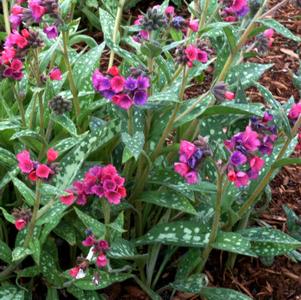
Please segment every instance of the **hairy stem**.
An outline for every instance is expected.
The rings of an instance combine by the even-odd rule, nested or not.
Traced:
[[[17,101],[20,114],[21,118],[22,126],[25,127],[26,127],[25,112],[22,99],[20,97],[17,92],[15,84],[13,84],[13,87],[14,95]]]
[[[64,58],[65,65],[67,69],[68,73],[68,80],[71,92],[73,97],[72,102],[73,100],[73,104],[75,111],[76,119],[78,120],[80,113],[80,104],[78,96],[78,92],[74,81],[72,69],[69,59],[68,52],[68,41],[69,37],[68,36],[68,32],[64,31],[62,33],[63,40]]]
[[[117,42],[117,38],[121,21],[122,18],[123,8],[125,4],[125,0],[119,0],[119,1],[116,18],[115,21],[114,29],[112,39],[114,46]],[[113,66],[115,54],[113,50],[111,50],[109,62],[108,69],[112,67]]]
[[[8,36],[11,32],[9,17],[8,1],[6,0],[2,0],[2,4],[3,12],[4,21],[5,29]]]
[[[199,29],[203,27],[205,25],[206,21],[207,14],[210,2],[210,0],[205,0],[205,1],[202,12],[200,20]]]

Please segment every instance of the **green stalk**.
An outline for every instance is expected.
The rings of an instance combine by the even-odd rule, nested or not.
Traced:
[[[275,170],[276,169],[272,166],[271,165],[270,169],[264,177],[251,195],[243,205],[238,212],[237,220],[238,218],[238,220],[242,218],[254,204],[255,204],[258,197],[263,191],[268,184],[270,180],[270,178],[273,174]],[[287,139],[281,150],[278,155],[275,161],[276,162],[281,159],[282,159],[289,146],[291,142],[298,132],[298,131],[301,126],[301,117],[299,117],[299,118],[295,124],[291,131],[291,136],[287,138]]]
[[[268,0],[265,0],[264,4],[262,6],[258,11],[246,29],[243,34],[240,38],[237,45],[236,46],[232,51],[227,60],[218,78],[216,79],[214,83],[217,82],[224,81],[229,71],[236,56],[240,50],[243,45],[245,44],[248,39],[250,34],[256,27],[256,22],[257,20],[261,15],[264,9],[268,2]]]
[[[200,20],[199,29],[203,27],[204,26],[206,22],[206,18],[210,2],[210,0],[205,0],[204,6],[202,12]]]
[[[38,92],[39,107],[40,119],[40,133],[43,137],[44,133],[45,124],[44,115],[44,105],[42,97],[42,92]]]
[[[114,29],[112,39],[114,46],[117,42],[117,37],[119,30],[120,25],[122,17],[123,9],[125,4],[125,0],[119,0],[119,1],[116,18],[115,21]],[[111,50],[109,62],[108,69],[112,67],[113,66],[115,54],[113,50]]]
[[[222,188],[223,180],[223,176],[218,170],[217,181],[217,193],[215,207],[215,213],[214,218],[211,229],[209,240],[207,245],[204,250],[200,259],[200,262],[197,268],[198,273],[202,272],[213,248],[212,249],[212,244],[215,242],[217,235],[220,223],[221,212],[222,198],[222,194],[223,192]]]
[[[22,99],[19,96],[17,92],[15,84],[13,84],[13,87],[14,95],[17,101],[20,114],[21,118],[22,126],[25,127],[26,127],[25,112]]]
[[[2,0],[3,15],[4,19],[5,29],[8,36],[11,32],[10,25],[9,16],[8,1],[6,0]]]
[[[111,211],[110,204],[107,200],[107,199],[102,198],[100,201],[101,201],[101,204],[103,212],[104,218],[104,222],[106,226],[106,232],[105,236],[106,240],[109,240],[110,234],[108,226],[110,223],[110,217]]]
[[[73,97],[72,102],[73,100],[73,104],[75,111],[76,118],[78,122],[78,120],[80,113],[80,104],[78,96],[78,93],[73,76],[72,68],[69,60],[68,51],[68,44],[69,36],[67,31],[63,31],[62,33],[63,41],[63,53],[65,65],[67,69],[68,73],[68,80],[71,92]]]

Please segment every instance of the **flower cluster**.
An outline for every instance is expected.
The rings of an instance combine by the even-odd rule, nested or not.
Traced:
[[[30,181],[35,181],[39,179],[44,180],[50,180],[53,175],[55,174],[55,172],[57,165],[58,164],[54,163],[58,156],[58,152],[51,148],[47,151],[47,163],[44,164],[36,161],[31,160],[31,159],[29,151],[25,150],[17,154],[16,157],[18,161],[18,165],[22,173],[27,174]]]
[[[274,144],[277,138],[277,128],[272,124],[273,116],[266,112],[262,118],[253,117],[250,123],[243,132],[234,135],[230,140],[226,140],[224,143],[227,149],[230,153],[230,158],[227,167],[229,181],[234,182],[236,187],[240,187],[248,185],[249,181],[258,177],[260,171],[264,165],[264,161],[259,155],[269,155],[272,153]]]
[[[288,114],[288,118],[289,118],[292,125],[296,124],[295,123],[301,115],[301,101],[298,103],[293,104]],[[298,138],[298,144],[296,149],[299,150],[301,149],[301,128],[299,129]]]
[[[198,61],[204,64],[208,62],[208,57],[211,51],[208,48],[206,44],[202,41],[198,41],[195,45],[191,44],[187,46],[181,46],[176,49],[175,55],[175,59],[177,63],[182,64],[187,64],[188,67],[193,67],[193,64],[197,61]]]
[[[134,21],[134,25],[142,27],[138,34],[133,37],[136,42],[141,42],[144,40],[149,40],[150,36],[150,32],[156,30],[164,28],[166,31],[166,28],[171,28],[182,31],[185,35],[189,29],[194,32],[198,32],[199,27],[199,23],[197,19],[186,19],[181,16],[176,15],[174,6],[168,6],[163,13],[160,10],[160,5],[157,5],[148,9],[147,13],[143,15],[139,15],[137,19]]]
[[[196,184],[199,179],[198,170],[203,160],[207,157],[211,155],[211,152],[205,139],[199,136],[199,138],[194,143],[184,140],[181,141],[179,155],[180,153],[179,162],[174,163],[174,169],[176,173],[185,178],[186,182],[189,184]]]
[[[33,24],[37,24],[41,23],[43,17],[47,15],[55,19],[52,25],[44,27],[44,31],[49,38],[54,38],[58,36],[57,26],[62,22],[58,13],[59,6],[58,4],[58,0],[33,0],[25,1],[19,0],[11,9],[10,21],[12,25],[13,29],[17,29],[21,24],[23,22],[28,26]]]
[[[256,44],[257,50],[260,55],[265,55],[267,52],[270,47],[271,49],[274,39],[273,37],[275,33],[273,29],[272,30],[271,28],[266,30],[256,38]]]
[[[15,208],[12,213],[12,214],[15,219],[15,226],[18,231],[19,231],[25,228],[30,221],[32,216],[31,210],[26,208],[17,209]]]
[[[81,244],[85,247],[89,247],[90,249],[88,256],[85,258],[79,257],[77,266],[69,270],[69,275],[76,279],[84,278],[86,276],[86,272],[91,262],[95,262],[95,264],[99,269],[107,267],[108,261],[106,253],[109,249],[109,243],[105,240],[97,240],[90,229],[86,231],[87,236],[85,240]],[[98,276],[93,276],[96,277]]]
[[[74,181],[72,188],[66,190],[67,195],[64,195],[60,197],[61,202],[66,205],[72,205],[75,201],[79,205],[85,205],[87,202],[89,196],[96,196],[100,198],[106,198],[110,204],[114,204],[115,205],[119,204],[122,198],[126,197],[126,190],[124,186],[125,179],[119,175],[115,167],[111,164],[103,167],[99,166],[95,166],[89,169],[85,175],[83,181]]]
[[[225,6],[221,14],[225,21],[228,22],[234,22],[248,14],[250,10],[248,2],[248,0],[225,0],[223,1],[222,1]]]
[[[94,89],[98,92],[104,97],[112,101],[116,105],[123,109],[127,110],[134,105],[143,105],[147,102],[148,98],[148,89],[150,86],[150,81],[148,76],[142,75],[137,76],[134,71],[130,76],[126,78],[119,74],[118,68],[114,66],[108,70],[107,74],[102,74],[98,69],[93,73],[92,80]]]

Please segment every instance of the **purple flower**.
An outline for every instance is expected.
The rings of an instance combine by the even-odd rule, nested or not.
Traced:
[[[96,70],[93,74],[92,78],[92,82],[94,87],[96,91],[100,92],[102,91],[109,90],[111,87],[110,80],[104,76],[102,74],[99,70]]]
[[[150,81],[148,77],[143,76],[139,76],[137,80],[137,85],[138,89],[148,89],[150,86]]]
[[[148,95],[146,91],[142,90],[137,90],[134,95],[133,99],[136,105],[144,105],[146,102],[148,98]]]
[[[102,91],[102,96],[107,99],[111,100],[116,93],[114,92],[112,92],[114,91],[110,89],[108,90]]]
[[[126,80],[125,84],[125,88],[130,91],[135,91],[133,90],[137,89],[137,80],[132,77],[128,77]]]
[[[236,166],[242,165],[246,163],[247,161],[247,157],[239,151],[234,151],[233,154],[232,154],[230,159],[232,164]]]
[[[54,39],[58,37],[58,31],[56,26],[54,25],[46,27],[45,26],[44,30],[43,30],[46,35],[47,35],[48,39]]]

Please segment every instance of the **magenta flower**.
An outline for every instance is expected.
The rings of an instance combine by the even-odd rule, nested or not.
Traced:
[[[197,60],[201,62],[202,63],[207,63],[208,61],[208,53],[205,51],[198,49],[197,58]]]
[[[44,28],[43,32],[47,35],[48,39],[54,39],[58,37],[58,31],[56,26],[54,25],[50,26],[48,26]]]
[[[188,173],[184,176],[187,183],[190,184],[195,184],[197,183],[199,179],[198,177],[198,173],[196,171],[192,171]]]
[[[92,81],[94,89],[99,92],[103,91],[108,90],[111,88],[110,80],[104,76],[103,75],[99,70],[95,70],[92,77]]]
[[[189,167],[186,163],[183,163],[179,162],[174,164],[174,171],[180,175],[180,176],[185,177],[187,173],[188,173],[190,168]]]
[[[25,150],[16,155],[16,157],[19,163],[18,165],[20,169],[23,173],[28,174],[33,170],[34,166],[33,162],[30,158],[30,154],[29,151]]]
[[[172,6],[168,6],[165,10],[165,12],[166,16],[171,17],[173,17],[175,14],[175,8]]]
[[[96,263],[97,267],[102,268],[106,267],[106,266],[108,262],[106,256],[104,254],[100,254],[100,256],[99,254],[96,260]]]
[[[258,133],[252,130],[250,126],[247,126],[246,130],[242,133],[241,137],[242,139],[242,143],[245,148],[250,151],[256,151],[260,145],[260,142],[258,138]]]
[[[143,76],[139,76],[137,79],[137,88],[143,90],[143,89],[145,90],[149,88],[150,86],[150,82],[149,77]]]
[[[236,173],[236,178],[235,183],[234,181],[236,187],[238,187],[247,186],[249,182],[249,178],[247,174],[247,173],[240,171]]]
[[[231,156],[230,160],[233,165],[236,166],[242,165],[246,163],[247,161],[247,157],[239,151],[234,151],[232,155]]]
[[[112,78],[111,81],[110,80],[112,90],[116,93],[118,93],[122,92],[125,84],[125,80],[124,77],[120,76],[116,76]]]
[[[189,45],[185,50],[185,53],[189,61],[193,62],[193,61],[197,60],[198,54],[198,48],[193,45]]]
[[[185,155],[185,156],[187,160],[190,159],[193,154],[194,154],[197,149],[197,147],[192,143],[185,140],[182,140],[180,144],[180,153]]]
[[[50,163],[54,161],[58,158],[58,152],[56,151],[52,148],[50,148],[47,152],[47,161]]]
[[[39,164],[36,170],[36,173],[37,177],[45,179],[48,179],[49,175],[52,174],[52,170],[47,165],[43,164]]]
[[[49,76],[51,80],[55,81],[59,81],[62,80],[62,74],[60,69],[56,67],[54,68],[49,72]]]
[[[138,105],[143,105],[147,102],[148,98],[148,95],[146,91],[144,90],[137,90],[134,95],[133,99],[135,104]]]
[[[82,241],[82,245],[86,247],[90,247],[93,246],[96,241],[94,236],[93,235],[89,235],[89,237],[88,235],[84,241]]]
[[[128,77],[125,82],[125,88],[130,91],[135,91],[133,90],[137,89],[138,83],[137,85],[137,81],[136,79],[132,77]]]
[[[39,23],[41,20],[41,19],[46,12],[46,10],[43,6],[39,5],[42,3],[41,2],[40,0],[31,0],[29,3],[29,7],[31,11],[34,21]]]
[[[69,206],[74,203],[75,199],[76,199],[75,195],[74,195],[72,190],[68,189],[69,190],[64,191],[69,194],[68,195],[60,196],[60,201],[64,204],[68,206]]]
[[[26,227],[27,223],[24,219],[19,219],[15,220],[15,226],[18,231],[20,231]]]
[[[299,103],[295,104],[293,104],[289,112],[288,117],[289,119],[293,120],[297,120],[301,114],[301,100]]]
[[[193,19],[195,20],[190,20],[188,26],[193,32],[198,32],[199,26],[199,24],[198,19]]]
[[[116,95],[112,97],[112,102],[121,108],[126,110],[130,109],[133,104],[133,99],[131,99],[128,95],[124,94],[120,94],[122,95]]]

